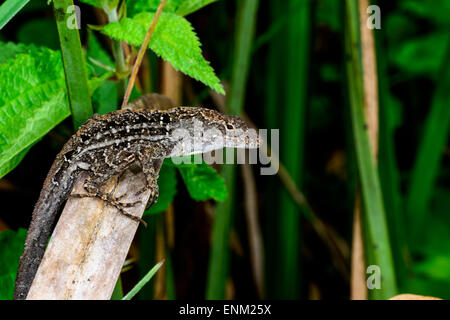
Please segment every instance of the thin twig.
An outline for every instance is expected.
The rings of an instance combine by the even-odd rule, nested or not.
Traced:
[[[247,222],[248,236],[251,249],[252,248],[250,257],[252,265],[254,279],[259,298],[264,298],[264,256],[263,243],[258,216],[258,210],[256,186],[255,179],[252,171],[250,165],[247,163],[241,166],[241,170],[243,179],[244,180],[245,204]]]
[[[115,72],[117,71],[115,69],[110,67],[91,57],[88,57],[89,60],[94,64],[108,71]]]
[[[147,32],[143,42],[141,46],[135,63],[133,67],[129,82],[125,93],[123,102],[121,107],[123,108],[127,105],[139,68],[148,46],[152,35],[156,27],[158,21],[167,2],[167,0],[161,0],[157,10],[153,18],[150,26]]]

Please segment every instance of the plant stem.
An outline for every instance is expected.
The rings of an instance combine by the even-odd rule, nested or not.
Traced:
[[[431,109],[425,123],[423,133],[412,172],[407,198],[407,213],[410,218],[409,222],[411,243],[417,245],[424,237],[421,231],[426,220],[427,208],[431,198],[435,181],[438,174],[441,160],[445,147],[450,126],[450,108],[448,104],[450,97],[450,35],[447,41],[447,52],[444,57],[436,88],[432,100]]]
[[[54,10],[56,21],[60,42],[66,81],[67,91],[72,113],[72,119],[75,130],[88,119],[92,116],[93,110],[90,97],[84,60],[78,29],[69,27],[69,19],[73,18],[72,14],[67,13],[67,8],[74,5],[72,0],[54,1]]]
[[[128,69],[126,65],[125,60],[122,44],[121,40],[112,39],[112,52],[114,57],[116,68],[116,75],[119,80],[118,87],[118,96],[121,97],[123,96],[126,89],[126,78],[125,78],[128,73]],[[105,10],[108,17],[108,22],[117,22],[119,21],[117,12],[117,8],[113,8],[109,10]]]
[[[146,34],[143,42],[138,53],[137,58],[134,64],[128,85],[123,99],[122,108],[124,108],[127,104],[139,69],[141,63],[147,49],[153,33],[155,29],[164,8],[168,0],[161,0],[161,1],[153,18],[149,28]]]
[[[284,102],[287,107],[284,111],[282,122],[282,128],[286,133],[281,142],[282,148],[280,157],[290,175],[294,180],[296,185],[301,187],[304,158],[303,146],[304,140],[305,115],[308,95],[308,79],[311,27],[311,15],[312,1],[307,0],[301,1],[292,0],[287,3],[288,20],[286,32],[286,48],[280,59],[284,60],[285,67],[284,74],[286,81],[284,94],[286,98]],[[300,297],[300,283],[301,265],[300,260],[301,222],[301,215],[297,207],[286,190],[282,189],[280,193],[279,222],[279,239],[278,248],[279,256],[278,285],[276,289],[276,298],[296,299]]]
[[[363,217],[366,234],[366,252],[368,264],[379,266],[380,273],[380,289],[371,290],[371,298],[386,299],[395,295],[397,290],[395,273],[391,251],[383,201],[376,162],[367,130],[367,121],[365,117],[365,97],[363,72],[370,72],[366,70],[361,70],[362,65],[361,56],[365,54],[365,50],[361,52],[360,23],[360,16],[357,1],[347,0],[346,5],[347,20],[346,41],[346,52],[352,58],[347,61],[347,67],[350,103],[353,134],[362,192],[362,201],[364,205]]]
[[[390,111],[393,107],[393,98],[390,92],[389,78],[387,72],[387,54],[384,46],[382,33],[376,33],[377,57],[378,73],[379,77],[380,99],[379,160],[379,169],[380,179],[387,216],[387,220],[392,247],[393,258],[396,269],[397,280],[400,288],[407,274],[406,265],[410,260],[409,251],[406,240],[405,226],[406,226],[403,208],[403,198],[401,193],[400,180],[400,174],[397,167],[395,151],[395,126],[393,117]]]

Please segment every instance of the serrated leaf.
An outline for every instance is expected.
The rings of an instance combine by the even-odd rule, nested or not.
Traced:
[[[127,0],[127,11],[129,16],[131,17],[138,13],[145,12],[156,12],[157,9],[160,3],[160,0]],[[174,13],[183,2],[185,0],[168,0],[164,8],[164,12]]]
[[[154,205],[144,212],[144,214],[153,214],[161,212],[167,210],[170,203],[173,202],[174,197],[177,191],[176,187],[177,183],[176,173],[175,168],[169,165],[165,161],[162,166],[160,171],[158,180],[159,192],[159,196],[157,201]]]
[[[195,200],[202,201],[210,199],[213,199],[217,201],[224,201],[227,197],[227,191],[224,179],[211,167],[203,161],[201,164],[196,164],[192,161],[186,163],[174,164],[171,160],[169,163],[173,166],[177,167],[181,175],[191,197]]]
[[[176,10],[176,14],[183,16],[185,16],[194,12],[202,8],[207,5],[217,1],[218,0],[184,0]]]
[[[0,177],[4,176],[18,164],[32,145],[42,138],[45,134],[71,114],[67,99],[63,67],[60,53],[46,48],[29,45],[7,43],[9,44],[0,43],[0,91]],[[102,77],[89,79],[89,92],[94,92],[111,74],[106,73]]]
[[[29,46],[22,44],[16,44],[12,42],[0,42],[0,65],[5,63],[9,60],[15,58],[17,54],[21,53],[25,53],[33,46]],[[33,47],[35,51],[35,49],[37,48]]]
[[[163,12],[153,34],[149,47],[159,56],[171,63],[174,68],[200,81],[220,93],[224,94],[224,90],[220,82],[209,63],[203,57],[200,47],[200,43],[190,23],[184,18],[172,13]],[[115,39],[125,41],[134,46],[140,46],[145,38],[145,35],[155,13],[142,12],[136,15],[132,18],[127,18],[123,19],[119,22],[110,23],[103,28],[103,33]]]
[[[29,54],[17,54],[15,58],[9,60],[0,66],[0,166],[4,175],[6,167],[11,167],[10,161],[16,161],[16,157],[42,137],[57,124],[71,114],[66,98],[64,76],[60,53],[44,48],[37,49],[30,46]]]
[[[0,233],[0,300],[13,299],[14,283],[19,263],[20,256],[22,253],[27,232],[25,229],[20,229],[16,232],[9,230]]]

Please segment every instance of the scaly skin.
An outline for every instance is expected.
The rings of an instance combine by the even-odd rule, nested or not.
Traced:
[[[155,203],[158,192],[157,178],[163,159],[168,157],[186,155],[228,147],[247,148],[255,148],[259,145],[258,137],[246,137],[247,125],[240,118],[221,114],[213,110],[196,107],[179,107],[166,110],[136,110],[136,107],[145,107],[145,96],[134,103],[134,110],[120,110],[101,116],[95,116],[89,120],[70,138],[56,158],[47,176],[34,209],[16,279],[15,299],[25,299],[43,256],[58,210],[69,195],[74,183],[81,172],[87,172],[88,176],[85,187],[89,194],[105,199],[117,207],[118,202],[100,193],[100,186],[110,178],[121,173],[134,164],[138,164],[142,169],[147,179],[147,188],[151,190],[150,202]],[[208,137],[198,137],[198,142],[191,145],[180,143],[180,138],[197,135],[199,127],[201,131],[213,129],[220,133],[224,139],[218,141]],[[177,132],[183,133],[177,141],[174,137],[180,136]]]

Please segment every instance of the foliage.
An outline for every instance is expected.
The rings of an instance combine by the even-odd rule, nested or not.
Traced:
[[[30,1],[28,0],[6,0],[0,7],[0,29],[2,29],[17,13],[18,12]]]
[[[308,298],[305,292],[318,293],[323,299],[349,297],[347,252],[352,249],[352,222],[357,190],[361,190],[367,261],[382,265],[384,299],[398,286],[398,291],[450,298],[450,246],[449,192],[450,60],[450,0],[424,0],[370,1],[381,8],[381,30],[375,30],[379,100],[379,152],[377,161],[372,161],[368,143],[360,89],[363,83],[360,59],[358,1],[323,0],[319,1],[277,0],[259,1],[168,0],[151,41],[130,101],[147,92],[162,92],[167,86],[164,60],[185,75],[178,89],[183,105],[222,106],[228,113],[247,116],[261,128],[280,129],[280,158],[284,171],[278,176],[255,176],[256,193],[250,190],[251,181],[232,165],[211,167],[205,163],[176,164],[168,159],[163,163],[158,181],[160,199],[145,213],[149,228],[140,228],[136,249],[140,258],[136,262],[144,281],[136,287],[140,298],[248,298]],[[65,30],[58,34],[52,8],[56,1],[38,0],[6,0],[0,7],[0,194],[3,200],[0,227],[15,229],[25,225],[50,163],[73,132],[73,116],[66,82],[79,83],[72,71],[86,70],[89,88],[84,91],[84,101],[91,103],[95,113],[104,114],[118,109],[134,58],[160,2],[156,0],[80,0],[83,29],[75,31],[83,45],[65,49],[76,57],[73,66],[64,66],[60,49]],[[18,258],[21,252],[26,230],[0,232],[0,299],[11,299]],[[344,271],[336,262],[336,253],[324,247],[322,237],[304,214],[313,211],[322,221],[326,235],[333,237],[336,251],[344,253]],[[150,282],[145,277],[164,254],[166,264]],[[264,274],[262,289],[256,288],[255,262],[258,257]],[[303,205],[286,185],[286,174],[307,204]],[[262,249],[259,253],[251,243],[261,230]],[[136,279],[127,272],[122,274],[124,288]],[[345,5],[353,6],[352,20],[345,14]],[[258,208],[258,216],[252,221],[251,206]],[[228,88],[226,100],[212,90],[222,94]],[[123,49],[122,63],[116,53]],[[344,27],[354,27],[351,35]],[[207,206],[194,201],[209,201]]]
[[[53,51],[49,49],[30,46],[7,44],[0,44],[5,56],[9,56],[9,60],[4,60],[0,67],[0,176],[3,176],[16,166],[19,158],[23,157],[22,152],[40,139],[56,125],[71,114],[69,109],[65,94],[64,74],[59,52]]]
[[[213,89],[220,93],[224,93],[223,88],[210,65],[202,56],[200,47],[200,43],[189,22],[184,18],[173,13],[163,12],[151,40],[149,46],[157,55],[170,62],[175,69],[179,70],[196,79],[204,83]],[[142,12],[130,18],[125,18],[118,22],[114,22],[105,26],[102,31],[107,35],[115,39],[123,40],[135,46],[141,45],[145,37],[146,32],[155,13]]]
[[[12,299],[13,295],[14,284],[20,256],[23,250],[23,246],[27,231],[24,229],[20,229],[16,232],[9,230],[0,232],[0,300]]]
[[[86,68],[89,79],[89,91],[96,112],[103,114],[117,109],[118,91],[117,81],[109,80],[115,69],[112,57],[103,47],[97,35],[89,31],[86,53],[81,52],[76,39],[65,25],[65,20],[59,22],[61,44],[63,51],[67,54],[64,64],[71,60],[77,63],[64,65],[59,51],[50,49],[59,47],[54,20],[38,19],[27,22],[18,32],[19,43],[0,42],[0,176],[4,176],[18,165],[33,146],[72,113],[69,104],[66,82],[76,91],[83,80],[75,74]],[[199,41],[190,24],[183,16],[193,12],[212,2],[209,0],[192,2],[170,1],[159,23],[150,46],[156,53],[171,62],[174,67],[203,82],[219,92],[223,93],[223,88],[214,72],[202,55]],[[212,199],[223,201],[227,195],[223,179],[207,164],[178,165],[170,164],[166,161],[161,170],[159,179],[160,195],[158,202],[146,212],[154,214],[166,210],[176,194],[177,174],[178,170],[192,198],[201,201]],[[139,47],[156,8],[155,2],[148,7],[141,6],[149,1],[128,1],[136,14],[131,18],[123,17],[119,22],[106,25],[103,30],[106,35],[128,41]],[[11,270],[2,270],[2,298],[11,298],[17,264],[10,264]],[[83,0],[83,2],[109,12],[117,9],[119,1],[113,0]],[[6,250],[0,251],[0,259],[13,261],[13,249],[17,259],[22,249],[15,244],[10,246],[11,251]],[[14,241],[22,246],[25,230],[21,230],[14,239],[12,232],[4,232],[2,241]],[[21,9],[17,7],[14,11],[1,11],[0,20],[5,24]],[[71,104],[81,97],[81,92],[69,91]],[[46,29],[52,30],[45,39],[39,36]],[[140,95],[134,89],[131,99]],[[129,38],[135,32],[138,36]],[[145,9],[151,12],[141,12]]]

